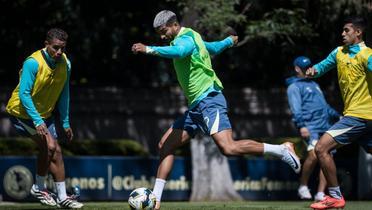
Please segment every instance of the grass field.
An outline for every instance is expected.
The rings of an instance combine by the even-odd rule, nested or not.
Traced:
[[[244,210],[310,210],[309,206],[311,202],[287,201],[246,201],[244,202],[166,202],[162,203],[162,210]],[[84,210],[129,210],[128,204],[124,201],[122,202],[85,202]],[[20,209],[25,210],[48,209],[52,209],[54,208],[49,208],[37,203],[10,203],[0,202],[0,210]],[[348,201],[346,205],[345,210],[372,210],[372,201]]]

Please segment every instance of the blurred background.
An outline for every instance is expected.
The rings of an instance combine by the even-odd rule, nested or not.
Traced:
[[[292,139],[301,155],[304,151],[304,146],[292,122],[286,96],[285,78],[292,74],[294,58],[300,55],[308,56],[314,63],[321,61],[335,48],[342,44],[341,34],[344,18],[350,15],[362,15],[369,20],[365,40],[367,45],[371,46],[372,38],[371,12],[372,4],[370,0],[213,0],[159,0],[129,1],[55,0],[51,1],[31,0],[0,0],[0,59],[0,153],[3,157],[2,177],[13,166],[10,162],[20,163],[19,155],[32,159],[37,151],[31,140],[20,138],[13,129],[5,113],[5,107],[12,91],[18,83],[19,71],[25,58],[35,51],[44,47],[45,33],[52,27],[63,28],[69,35],[66,53],[72,63],[71,88],[71,106],[70,117],[76,140],[71,144],[66,144],[62,135],[61,141],[66,159],[66,170],[70,185],[83,183],[81,176],[91,173],[84,170],[77,172],[68,166],[79,168],[73,162],[80,161],[82,156],[98,158],[91,161],[101,161],[100,156],[114,156],[140,158],[118,164],[121,187],[106,189],[114,184],[108,183],[101,189],[97,187],[82,187],[83,198],[105,200],[125,198],[130,190],[137,186],[152,183],[157,161],[157,144],[161,136],[171,123],[187,109],[185,99],[178,85],[171,60],[143,55],[133,55],[130,49],[133,43],[141,42],[147,45],[166,45],[155,32],[152,26],[154,16],[163,9],[172,10],[177,14],[182,25],[194,28],[208,41],[220,40],[231,34],[237,34],[240,40],[239,45],[212,58],[214,68],[225,87],[224,92],[228,102],[230,116],[236,138],[252,138],[277,144],[286,139]],[[228,158],[233,180],[260,180],[264,177],[270,177],[272,163],[253,157],[244,157],[244,164],[242,159]],[[241,196],[250,199],[294,199],[298,184],[296,175],[284,170],[282,178],[283,183],[289,183],[287,188],[254,190],[248,187],[237,189]],[[356,199],[365,198],[366,194],[359,196],[357,178],[361,173],[354,163],[360,161],[358,146],[351,146],[339,152],[340,165],[345,165],[344,185],[350,188],[347,196]],[[324,91],[327,100],[337,111],[342,112],[342,103],[338,88],[336,71],[332,71],[316,80]],[[177,151],[182,168],[173,174],[176,180],[195,180],[188,166],[192,166],[191,146],[185,146]],[[188,200],[192,190],[188,182],[181,182],[190,187],[176,188],[180,194],[177,198],[172,197],[172,189],[165,193],[165,199]],[[29,196],[13,196],[2,187],[3,199],[21,200]],[[123,188],[127,176],[144,181]],[[252,176],[251,164],[261,164],[264,169],[258,174]],[[210,139],[199,137],[199,142],[208,148]],[[131,168],[140,166],[148,169],[137,169],[141,172],[126,171],[125,167]],[[32,160],[27,167],[33,172]],[[98,175],[93,180],[99,184]],[[283,196],[282,190],[290,192]],[[112,163],[103,163],[103,168]],[[113,189],[118,191],[116,196]]]

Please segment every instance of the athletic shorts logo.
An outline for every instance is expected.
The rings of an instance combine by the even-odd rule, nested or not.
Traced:
[[[3,181],[3,186],[6,193],[11,197],[15,199],[20,200],[25,198],[29,195],[31,187],[32,187],[33,179],[32,174],[29,169],[25,167],[20,165],[16,165],[8,169],[5,173]]]

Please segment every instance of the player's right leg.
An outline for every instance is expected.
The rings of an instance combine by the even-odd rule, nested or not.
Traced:
[[[159,210],[160,208],[161,197],[165,184],[167,178],[172,169],[174,160],[174,153],[175,149],[184,144],[190,140],[190,136],[185,130],[181,129],[169,128],[160,140],[159,144],[160,162],[158,167],[157,176],[155,184],[153,191],[156,197],[156,203],[155,210]]]
[[[212,137],[219,148],[224,155],[242,155],[246,154],[257,155],[269,154],[279,158],[286,163],[298,174],[301,170],[301,165],[300,160],[294,151],[294,147],[292,143],[286,142],[280,145],[276,145],[263,143],[249,139],[235,140],[232,137],[232,129],[226,129],[212,135]]]
[[[233,139],[232,128],[227,112],[227,105],[226,100],[222,93],[212,92],[195,107],[191,111],[190,116],[198,125],[204,133],[211,136],[216,144],[224,155],[243,155],[247,154],[256,155],[262,155],[268,153],[280,158],[285,162],[290,165],[295,172],[299,173],[301,169],[301,163],[294,151],[293,144],[287,142],[281,145],[264,144],[250,139],[236,140]]]
[[[50,156],[54,151],[55,146],[52,141],[45,137],[46,136],[41,136],[37,135],[36,130],[31,120],[27,120],[21,119],[11,116],[9,118],[17,132],[22,135],[30,138],[38,145],[39,151],[37,157],[37,170],[36,174],[35,183],[30,190],[31,195],[38,199],[41,204],[51,206],[56,206],[56,203],[51,194],[46,188],[45,181],[48,171],[50,159]]]

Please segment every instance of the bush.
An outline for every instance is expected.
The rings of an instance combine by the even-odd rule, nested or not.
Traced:
[[[149,154],[143,148],[141,144],[136,141],[127,139],[112,139],[110,140],[75,140],[69,143],[65,142],[60,142],[64,156],[84,155],[89,156],[145,156]],[[29,156],[38,154],[38,149],[35,143],[31,139],[25,138],[2,138],[0,141],[0,155],[22,155]]]

